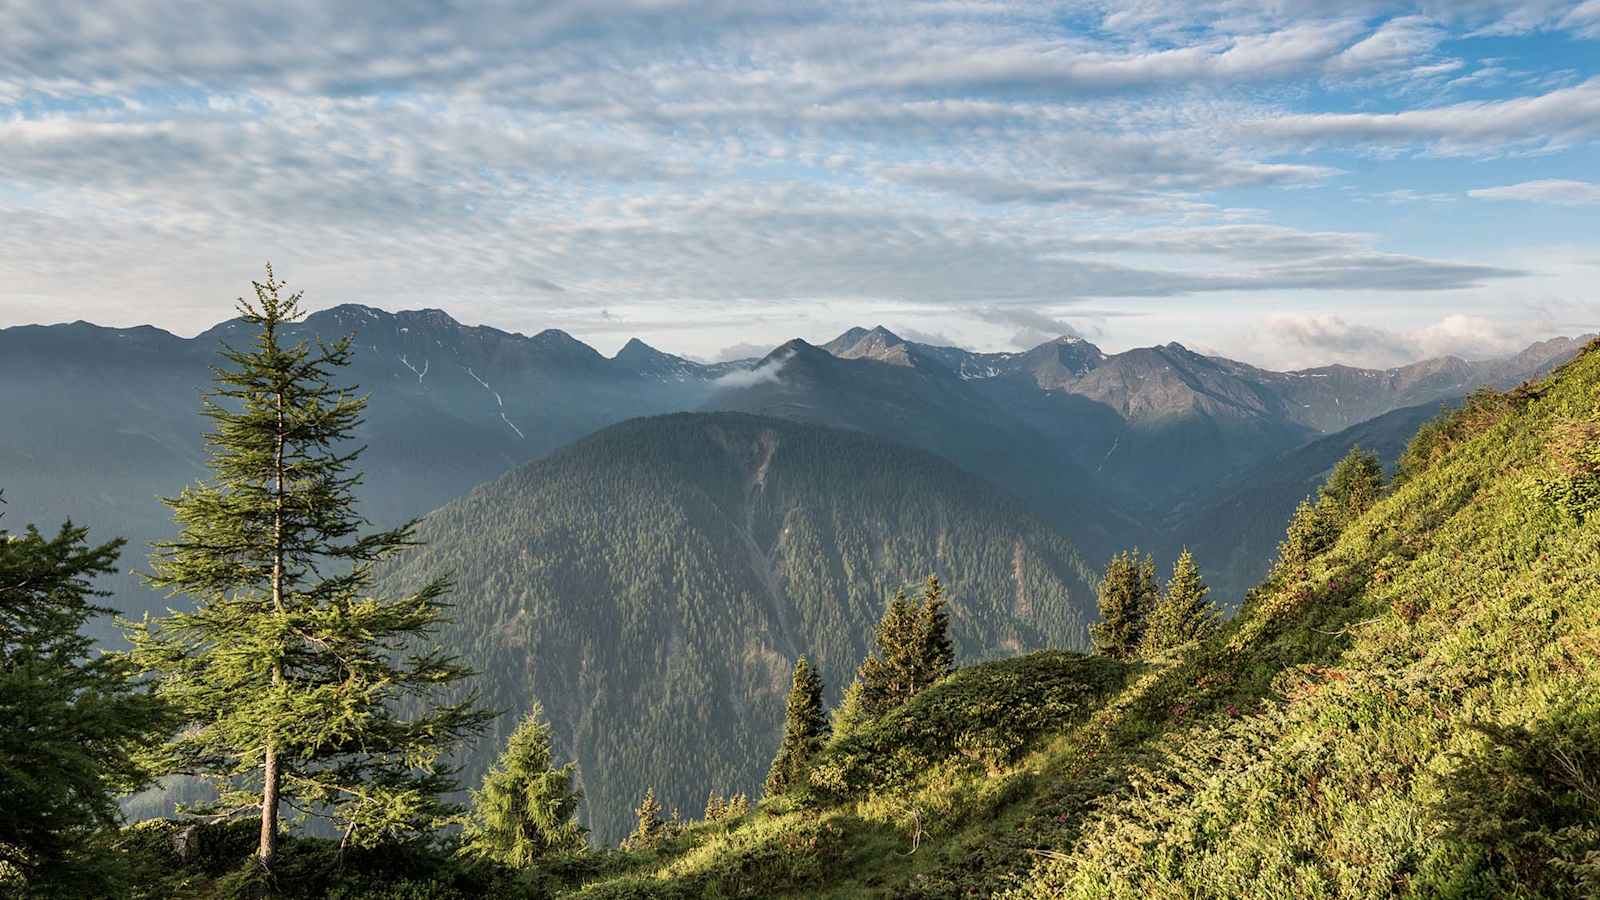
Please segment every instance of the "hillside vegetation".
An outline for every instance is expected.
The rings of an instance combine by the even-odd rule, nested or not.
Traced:
[[[1275,571],[1218,636],[1165,657],[1133,664],[1102,705],[1041,720],[1029,752],[1016,755],[965,752],[990,734],[979,710],[1015,703],[1004,663],[963,671],[918,700],[931,707],[959,694],[968,715],[944,721],[947,738],[930,765],[927,738],[916,733],[886,754],[912,763],[841,793],[820,792],[806,802],[770,803],[738,827],[692,830],[668,852],[638,861],[629,873],[587,885],[579,896],[1140,897],[1585,897],[1600,892],[1600,531],[1590,515],[1600,504],[1600,355],[1592,349],[1548,381],[1503,395],[1483,395],[1422,433],[1407,454],[1400,485],[1306,566]],[[860,739],[834,743],[816,771],[829,774]]]

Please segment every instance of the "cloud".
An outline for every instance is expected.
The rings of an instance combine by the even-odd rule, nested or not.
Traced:
[[[1309,232],[1278,226],[1241,224],[1147,229],[1071,238],[1061,244],[1063,250],[1075,253],[1134,253],[1200,255],[1262,261],[1276,261],[1356,254],[1369,251],[1374,241],[1374,235],[1342,232]]]
[[[825,0],[551,0],[470,8],[446,4],[183,3],[136,0],[93,7],[28,0],[0,6],[0,323],[80,317],[125,324],[143,318],[191,334],[229,313],[228,300],[268,256],[325,301],[447,308],[464,319],[528,331],[564,324],[607,335],[620,328],[604,311],[692,353],[831,329],[835,309],[932,309],[927,331],[947,331],[972,308],[1064,309],[1093,301],[1102,308],[1214,308],[1292,293],[1331,306],[1354,293],[1475,290],[1525,274],[1520,263],[1435,258],[1419,228],[1341,206],[1382,192],[1364,155],[1397,147],[1484,155],[1576,145],[1594,137],[1600,81],[1553,81],[1530,96],[1437,106],[1442,80],[1495,67],[1455,39],[1480,31],[1510,34],[1591,27],[1593,2],[1228,0],[1068,0],[1067,4],[947,2],[863,5]],[[1362,214],[1371,233],[1341,232]]]
[[[1600,205],[1600,183],[1558,179],[1542,179],[1497,187],[1468,190],[1468,196],[1477,199],[1531,202],[1568,206]]]
[[[773,348],[769,345],[741,342],[723,348],[712,358],[714,362],[729,362],[750,359],[757,359],[764,358]]]
[[[793,357],[790,352],[767,360],[752,369],[742,369],[729,372],[717,378],[713,383],[717,388],[745,388],[768,383],[775,383],[781,380],[782,371]]]
[[[1329,61],[1328,70],[1334,74],[1362,74],[1377,69],[1405,71],[1426,57],[1449,33],[1434,21],[1424,16],[1404,16],[1385,21],[1376,31],[1347,47]]]
[[[973,310],[972,315],[981,321],[1018,328],[1010,339],[1011,346],[1020,349],[1029,349],[1062,336],[1078,338],[1086,338],[1085,334],[1070,321],[1035,309],[1017,306],[992,306]]]
[[[1302,353],[1315,358],[1360,366],[1389,367],[1404,365],[1424,359],[1451,356],[1473,359],[1491,358],[1516,353],[1532,342],[1531,334],[1488,318],[1463,314],[1451,314],[1423,327],[1403,332],[1350,321],[1338,314],[1279,314],[1267,317],[1262,329],[1270,340],[1291,346]]]
[[[963,346],[964,341],[943,332],[927,331],[915,328],[897,328],[896,331],[898,335],[907,340],[927,345],[944,347],[955,346]]]
[[[1382,329],[1349,322],[1341,316],[1329,314],[1281,315],[1268,316],[1264,324],[1265,331],[1275,340],[1289,343],[1304,350],[1310,350],[1335,359],[1383,360],[1384,366],[1413,358],[1415,347],[1402,336]]]
[[[1278,116],[1253,123],[1248,129],[1265,137],[1300,142],[1351,141],[1388,146],[1428,146],[1445,153],[1496,151],[1515,146],[1550,148],[1600,138],[1600,76],[1577,85],[1538,95],[1491,101],[1477,101],[1388,113],[1307,113]]]

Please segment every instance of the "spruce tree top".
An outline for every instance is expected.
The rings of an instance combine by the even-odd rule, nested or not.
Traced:
[[[491,859],[506,865],[522,867],[554,854],[579,852],[585,848],[585,829],[574,820],[583,795],[575,786],[577,771],[573,762],[560,767],[554,765],[549,722],[545,721],[542,707],[536,701],[531,712],[521,720],[493,768],[484,776],[481,788],[472,792],[473,808],[464,830],[463,850],[467,855]]]

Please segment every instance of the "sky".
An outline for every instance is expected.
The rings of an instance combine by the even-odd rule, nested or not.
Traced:
[[[195,333],[225,318],[267,259],[316,308],[352,301],[393,310],[440,307],[464,322],[530,333],[553,326],[612,353],[630,337],[704,360],[750,355],[794,337],[823,342],[850,326],[883,324],[909,338],[990,350],[1021,349],[1065,333],[1117,350],[1169,341],[1279,369],[1328,363],[1387,366],[1435,355],[1496,356],[1550,335],[1600,331],[1600,0],[1100,0],[1096,2],[631,0],[530,3],[308,2],[0,0],[0,326],[80,320]]]

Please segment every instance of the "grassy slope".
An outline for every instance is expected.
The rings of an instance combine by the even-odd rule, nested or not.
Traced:
[[[1265,583],[1218,639],[1132,671],[1102,707],[1065,725],[1015,761],[956,752],[907,781],[890,779],[809,811],[769,804],[738,826],[699,826],[659,853],[614,858],[611,874],[587,884],[580,896],[850,896],[1167,897],[1596,896],[1600,884],[1600,528],[1551,500],[1543,486],[1561,478],[1548,447],[1566,422],[1600,422],[1600,353],[1590,352],[1541,385],[1515,396],[1499,417],[1477,416],[1442,459],[1412,476],[1309,568]],[[966,672],[968,690],[981,693],[993,670]]]

